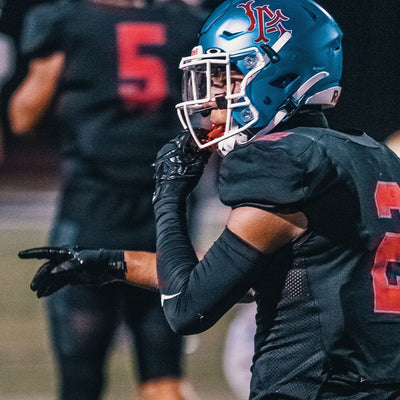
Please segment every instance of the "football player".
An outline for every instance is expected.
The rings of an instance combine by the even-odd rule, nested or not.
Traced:
[[[70,283],[102,284],[116,279],[139,285],[158,288],[166,317],[174,330],[182,334],[194,334],[208,329],[252,288],[257,305],[255,346],[249,399],[346,400],[394,400],[400,396],[400,229],[400,161],[386,146],[357,130],[335,131],[328,128],[322,110],[334,106],[339,98],[342,67],[342,32],[330,15],[312,0],[228,0],[212,13],[201,30],[198,46],[180,62],[184,72],[183,101],[176,106],[186,131],[159,150],[155,166],[156,185],[153,200],[157,224],[157,253],[82,249],[65,247],[32,249],[20,252],[21,258],[47,258],[30,285],[38,296],[45,296]],[[225,229],[202,259],[198,261],[187,233],[185,201],[200,177],[210,152],[216,149],[223,157],[219,172],[219,194],[221,201],[232,208]]]
[[[169,111],[180,98],[181,73],[176,68],[182,55],[193,47],[202,19],[182,2],[149,2],[138,0],[92,0],[70,1],[60,0],[33,8],[24,25],[21,50],[25,58],[30,60],[28,74],[11,98],[9,109],[11,126],[16,134],[28,134],[52,120],[53,134],[62,136],[63,183],[49,244],[58,245],[65,243],[94,247],[155,251],[156,245],[155,220],[152,206],[153,180],[152,164],[161,145],[171,139],[179,128],[179,119]],[[139,400],[185,400],[189,398],[183,376],[184,339],[171,330],[161,308],[158,294],[127,285],[114,284],[103,288],[83,286],[70,286],[52,296],[46,301],[52,345],[59,370],[59,398],[65,400],[93,400],[101,398],[106,381],[106,357],[113,343],[113,338],[123,320],[135,363],[138,384],[134,388]]]

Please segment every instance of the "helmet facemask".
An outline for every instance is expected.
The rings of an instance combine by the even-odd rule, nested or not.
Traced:
[[[262,53],[258,47],[251,47],[232,53],[224,52],[219,49],[210,49],[204,54],[202,47],[198,46],[193,49],[191,56],[182,58],[180,67],[183,71],[182,102],[176,105],[177,112],[183,127],[189,130],[200,149],[208,147],[224,141],[219,147],[232,147],[237,142],[246,142],[250,136],[249,129],[255,125],[259,118],[259,113],[245,93],[248,85],[256,76],[262,70],[271,62],[276,62],[273,58],[277,53],[290,38],[290,33],[286,34],[268,52]],[[225,140],[231,138],[230,142]]]
[[[224,52],[215,52],[208,54],[203,54],[199,45],[195,50],[199,54],[183,58],[180,67],[183,71],[183,102],[176,105],[178,115],[183,126],[190,131],[200,149],[208,147],[246,130],[256,123],[259,114],[247,98],[245,91],[248,83],[257,71],[265,66],[265,61],[257,49],[248,49],[242,54],[231,55]],[[238,62],[246,59],[251,61],[253,67],[245,76],[237,67]]]

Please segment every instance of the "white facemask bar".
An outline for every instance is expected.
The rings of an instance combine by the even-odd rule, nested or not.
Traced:
[[[207,79],[206,94],[203,99],[195,99],[179,103],[176,106],[179,118],[184,128],[189,130],[199,148],[204,148],[212,145],[251,126],[256,120],[251,122],[240,128],[232,129],[232,109],[239,107],[250,107],[253,114],[258,116],[257,111],[251,106],[250,101],[245,94],[245,89],[247,84],[259,70],[267,64],[263,56],[259,53],[258,49],[255,47],[235,53],[235,57],[253,51],[257,56],[259,65],[248,73],[243,79],[240,84],[240,89],[238,93],[231,93],[231,70],[230,59],[231,55],[228,53],[223,53],[201,54],[183,58],[179,67],[182,69],[199,65],[206,65],[206,73],[208,77],[211,75],[211,65],[225,65],[227,80],[226,86],[228,92],[225,96],[227,103],[227,114],[225,132],[229,132],[229,134],[213,140],[204,144],[200,142],[190,122],[189,108],[197,108],[201,110],[203,104],[216,101],[211,95],[211,79]],[[238,103],[233,102],[238,99],[245,100]],[[192,85],[194,85],[195,80],[193,76]]]
[[[211,95],[211,79],[207,79],[206,94],[205,98],[201,99],[195,99],[179,103],[175,106],[182,126],[190,131],[197,145],[201,149],[211,146],[236,134],[245,131],[257,122],[259,114],[245,94],[246,87],[259,71],[271,62],[268,56],[260,53],[257,47],[248,48],[231,54],[226,52],[205,54],[202,51],[201,46],[194,48],[194,52],[198,51],[202,53],[182,58],[179,68],[183,70],[198,65],[206,65],[206,69],[207,77],[211,76],[211,65],[221,64],[225,65],[227,76],[227,93],[225,97],[227,104],[227,114],[225,132],[223,136],[216,138],[206,143],[201,143],[196,134],[192,126],[188,109],[197,105],[200,111],[201,105],[216,100]],[[243,54],[254,52],[258,59],[257,66],[248,73],[244,77],[240,84],[240,89],[238,93],[231,93],[230,68],[230,63],[232,59],[239,57]],[[233,127],[232,111],[236,108],[242,108],[247,107],[253,118],[246,124],[240,127],[236,125]],[[291,39],[291,32],[285,32],[274,44],[272,48],[274,52],[278,53],[286,43]],[[243,101],[234,101],[239,99]],[[192,83],[194,85],[194,77]]]

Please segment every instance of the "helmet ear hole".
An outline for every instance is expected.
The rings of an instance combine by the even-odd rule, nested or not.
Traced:
[[[298,74],[294,73],[290,73],[281,76],[270,82],[270,85],[282,89],[286,88],[289,84],[295,81],[299,76]]]

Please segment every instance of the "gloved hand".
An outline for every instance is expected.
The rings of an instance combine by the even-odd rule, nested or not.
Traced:
[[[49,260],[41,266],[35,275],[31,283],[31,289],[36,292],[38,298],[50,295],[56,291],[69,284],[83,284],[102,285],[114,281],[125,281],[126,265],[123,251],[109,250],[102,249],[98,250],[81,249],[78,247],[71,247],[63,246],[61,247],[43,247],[24,250],[19,252],[18,256],[23,259],[45,259]]]
[[[210,150],[200,150],[196,144],[188,131],[184,131],[161,148],[157,155],[155,163],[155,171],[154,175],[155,181],[155,191],[153,197],[153,205],[162,198],[181,200],[185,199],[198,183],[210,155]]]

